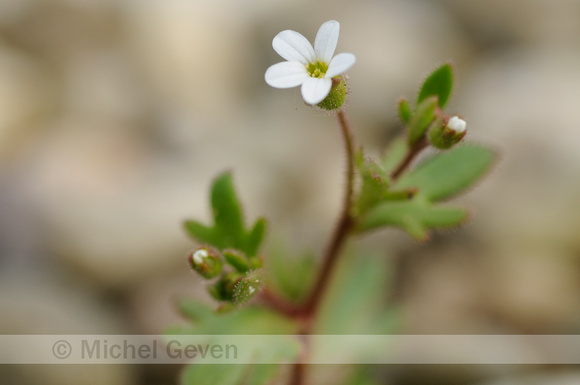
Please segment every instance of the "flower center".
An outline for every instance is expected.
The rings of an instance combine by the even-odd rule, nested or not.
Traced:
[[[310,63],[306,66],[308,73],[311,77],[319,78],[323,78],[325,74],[328,69],[328,65],[324,62],[317,60],[316,62],[312,62]]]

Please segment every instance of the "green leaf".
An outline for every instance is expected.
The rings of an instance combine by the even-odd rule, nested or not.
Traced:
[[[400,120],[401,119],[402,123],[406,125],[409,124],[412,115],[411,110],[409,103],[410,102],[406,99],[404,98],[399,101],[398,106],[398,111]]]
[[[385,226],[393,226],[401,228],[407,232],[417,240],[426,240],[428,237],[428,230],[432,228],[442,228],[456,226],[464,222],[467,218],[467,213],[464,209],[456,207],[440,206],[434,206],[429,202],[416,198],[410,201],[392,202],[386,202],[377,206],[361,219],[358,229],[360,232],[364,232]]]
[[[439,107],[444,108],[450,97],[452,92],[454,80],[454,73],[452,65],[450,63],[446,63],[431,73],[424,82],[418,94],[417,105],[420,105],[426,98],[437,95]]]
[[[235,312],[220,314],[213,312],[210,307],[190,300],[182,300],[179,305],[180,309],[194,324],[186,328],[175,328],[166,333],[172,335],[198,335],[192,340],[199,344],[218,344],[222,345],[231,343],[233,335],[258,335],[266,334],[278,336],[276,344],[267,345],[261,344],[261,339],[257,336],[255,344],[246,342],[239,352],[241,361],[255,360],[255,362],[278,361],[292,362],[300,351],[300,343],[292,335],[298,332],[298,326],[293,322],[266,308],[255,307],[245,308]],[[214,384],[227,385],[263,385],[269,383],[277,374],[280,365],[260,365],[194,364],[187,367],[182,376],[181,384],[186,385]]]
[[[255,223],[253,227],[248,234],[246,238],[246,250],[247,255],[252,256],[256,255],[261,244],[266,230],[267,223],[264,218],[259,218]]]
[[[427,130],[436,118],[435,112],[436,110],[438,101],[437,96],[430,96],[421,101],[412,117],[408,126],[408,142],[410,146],[413,146],[420,138],[424,136]]]
[[[266,230],[266,222],[264,218],[259,218],[255,223],[251,230],[246,231],[244,224],[243,213],[242,208],[237,196],[233,184],[231,172],[226,172],[217,177],[212,185],[211,192],[211,205],[214,218],[214,225],[209,227],[192,220],[185,221],[185,228],[188,234],[197,241],[211,245],[219,249],[230,248],[241,250],[251,259],[256,256]]]
[[[300,302],[310,291],[316,277],[316,259],[313,254],[307,253],[299,256],[289,255],[289,252],[280,246],[278,246],[269,250],[268,257],[268,261],[265,265],[268,278],[268,285],[273,288],[284,297],[293,302]]]
[[[284,335],[294,333],[297,328],[295,323],[269,309],[261,307],[252,307],[242,308],[235,312],[227,313],[223,314],[217,313],[209,306],[190,299],[186,299],[179,302],[179,310],[194,323],[185,329],[178,330],[174,329],[173,332],[180,334],[205,335],[216,335],[225,334],[229,335],[276,334]]]
[[[207,244],[219,247],[220,239],[218,235],[216,235],[215,230],[211,228],[192,220],[188,220],[184,222],[184,227],[187,233],[194,239],[201,243]]]
[[[223,255],[227,263],[234,267],[238,272],[243,273],[247,272],[250,268],[249,261],[246,255],[242,252],[238,250],[232,249],[227,249],[223,251]]]
[[[407,141],[404,135],[402,135],[392,140],[387,148],[383,157],[382,164],[384,170],[387,175],[391,175],[396,168],[403,160],[406,155],[408,148]]]
[[[315,334],[381,334],[391,332],[388,328],[392,327],[393,323],[383,322],[387,320],[386,315],[392,313],[392,307],[389,311],[385,307],[386,295],[390,290],[391,279],[389,260],[375,255],[366,255],[358,253],[348,254],[340,261],[330,285],[327,296],[322,304],[319,315],[316,320],[315,329]]]
[[[356,202],[355,207],[358,214],[363,214],[387,196],[389,185],[389,178],[381,166],[369,158],[364,157],[362,150],[357,153],[356,161],[362,181],[361,189]]]
[[[241,385],[246,372],[250,367],[246,365],[210,364],[202,364],[200,365],[191,365],[187,367],[182,376],[181,383],[183,385],[208,385],[212,384],[227,385]]]
[[[222,238],[222,243],[225,247],[242,248],[244,245],[244,234],[243,213],[233,185],[232,177],[230,172],[226,172],[218,177],[214,182],[211,193],[211,202],[215,223],[216,232],[217,230]]]
[[[419,195],[430,201],[438,201],[450,198],[464,191],[484,175],[491,167],[496,157],[493,151],[485,147],[470,144],[466,144],[446,152],[439,153],[422,163],[415,169],[402,176],[395,186],[399,189],[418,187]]]

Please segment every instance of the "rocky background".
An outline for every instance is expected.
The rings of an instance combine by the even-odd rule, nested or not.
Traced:
[[[580,332],[580,129],[580,2],[572,0],[382,0],[332,1],[250,0],[0,0],[0,334],[156,334],[181,321],[172,304],[179,296],[204,296],[200,280],[186,269],[185,254],[193,246],[179,226],[185,218],[209,218],[206,193],[213,177],[225,169],[235,169],[235,179],[249,218],[264,213],[271,222],[270,240],[288,239],[296,250],[321,250],[332,225],[340,202],[343,165],[340,138],[334,119],[303,105],[298,89],[282,91],[269,88],[262,78],[267,67],[281,60],[271,47],[271,40],[281,29],[296,29],[312,41],[321,22],[334,18],[342,24],[337,52],[353,52],[359,60],[349,72],[351,95],[348,110],[359,141],[378,154],[400,129],[394,110],[398,96],[413,94],[430,69],[452,58],[460,78],[449,111],[460,113],[468,122],[468,140],[491,144],[502,154],[498,166],[481,185],[460,200],[473,209],[473,222],[458,231],[438,233],[429,244],[417,244],[397,230],[378,233],[361,242],[362,247],[376,247],[392,260],[396,276],[393,300],[400,304],[404,333],[576,334]],[[416,367],[384,371],[386,384],[579,384],[580,374],[574,367]],[[0,367],[0,384],[96,384],[174,384],[178,366],[99,366]]]

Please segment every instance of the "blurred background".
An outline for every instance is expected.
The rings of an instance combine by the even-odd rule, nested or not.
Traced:
[[[399,230],[381,231],[359,242],[379,250],[394,263],[393,302],[400,305],[403,333],[452,334],[576,334],[580,332],[580,131],[577,118],[580,108],[580,2],[572,0],[359,0],[355,1],[249,0],[0,0],[0,334],[156,334],[181,321],[172,304],[181,296],[205,296],[201,281],[188,270],[184,254],[194,246],[180,227],[184,218],[210,219],[206,193],[213,177],[225,169],[235,169],[235,180],[249,219],[264,214],[271,220],[270,242],[285,240],[295,251],[323,249],[341,201],[343,162],[340,137],[333,117],[305,106],[298,90],[275,90],[262,80],[268,66],[282,60],[271,48],[272,37],[285,28],[299,31],[312,41],[320,24],[334,18],[342,23],[337,52],[353,52],[358,63],[349,71],[351,92],[348,110],[358,141],[377,155],[401,129],[394,108],[401,95],[412,96],[430,70],[452,58],[459,78],[448,112],[461,114],[468,123],[468,140],[491,145],[502,155],[499,164],[483,183],[459,200],[473,210],[472,222],[462,229],[436,234],[429,244],[417,244]],[[412,367],[384,369],[385,384],[579,384],[580,369],[573,367]],[[82,384],[174,384],[179,366],[0,366],[1,384],[78,384],[82,372]]]

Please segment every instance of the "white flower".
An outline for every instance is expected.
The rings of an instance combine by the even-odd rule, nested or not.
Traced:
[[[446,127],[459,134],[463,133],[466,129],[466,122],[457,116],[452,116],[449,120]]]
[[[324,23],[318,31],[313,47],[307,39],[299,33],[291,30],[285,30],[276,35],[272,44],[275,51],[287,61],[275,64],[268,68],[265,74],[265,80],[271,86],[277,88],[289,88],[301,86],[301,93],[306,103],[313,105],[320,103],[328,96],[332,86],[332,79],[348,70],[355,62],[355,56],[350,53],[343,53],[333,56],[338,40],[340,26],[337,21],[332,20]]]

